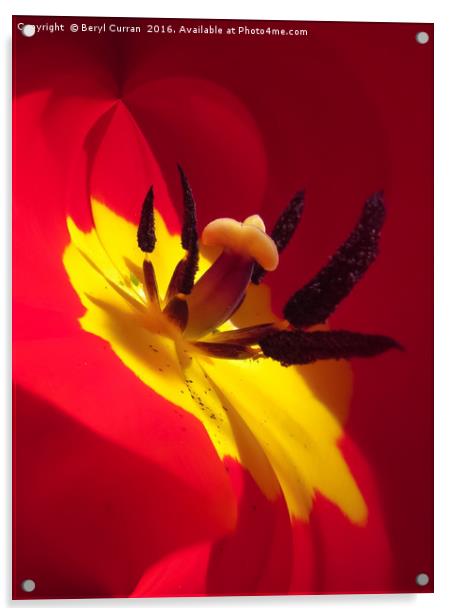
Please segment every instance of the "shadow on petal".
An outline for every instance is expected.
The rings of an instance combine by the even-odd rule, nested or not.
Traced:
[[[20,590],[21,580],[31,577],[36,581],[35,598],[122,597],[130,594],[146,568],[172,551],[194,543],[216,539],[227,531],[200,493],[160,466],[96,434],[63,414],[55,407],[18,387],[15,403],[15,475],[14,594],[16,598],[31,598]]]

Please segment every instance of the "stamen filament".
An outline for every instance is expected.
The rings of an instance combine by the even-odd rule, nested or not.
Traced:
[[[184,331],[186,327],[188,319],[188,309],[186,300],[183,298],[178,296],[174,296],[171,300],[166,306],[163,312],[167,318],[175,324],[182,331]]]
[[[150,260],[145,259],[143,262],[144,286],[147,298],[152,303],[159,305],[159,297],[158,292],[157,281],[155,275],[154,268]]]
[[[179,293],[189,294],[193,288],[195,276],[198,268],[199,256],[197,245],[193,245],[192,250],[188,251],[184,258],[179,261],[175,268],[169,283],[165,299],[166,303],[170,301],[173,296]]]
[[[239,344],[225,344],[201,341],[193,343],[197,350],[208,355],[225,359],[249,359],[261,354],[260,349],[252,348],[248,346]]]
[[[216,332],[210,335],[207,341],[208,342],[223,344],[254,344],[264,337],[279,331],[281,326],[279,323],[266,323],[224,332]]]

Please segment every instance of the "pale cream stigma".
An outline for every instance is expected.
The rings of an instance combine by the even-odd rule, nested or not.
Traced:
[[[218,246],[240,255],[251,260],[256,260],[266,271],[273,271],[277,268],[279,261],[279,257],[277,248],[272,238],[265,233],[265,224],[259,215],[253,215],[246,218],[242,223],[232,218],[219,218],[212,221],[204,228],[201,239],[202,243],[207,246]]]

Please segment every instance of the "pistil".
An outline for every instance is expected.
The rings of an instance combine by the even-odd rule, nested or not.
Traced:
[[[187,299],[189,318],[184,334],[189,339],[201,338],[225,323],[239,307],[246,293],[256,261],[266,270],[275,270],[278,263],[278,251],[273,241],[265,232],[264,223],[258,215],[247,217],[243,223],[227,218],[216,219],[207,225],[202,234],[202,243],[208,246],[219,246],[223,248],[221,255],[194,286]]]
[[[225,250],[195,285],[191,293],[187,298],[189,317],[184,335],[191,339],[201,338],[229,319],[239,306],[244,297],[250,281],[253,268],[253,261],[245,258],[238,254]]]

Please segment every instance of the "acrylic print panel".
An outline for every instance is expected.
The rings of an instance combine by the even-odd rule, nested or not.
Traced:
[[[13,218],[14,272],[14,598],[146,597],[192,595],[431,592],[433,588],[432,527],[432,89],[433,29],[432,24],[315,23],[202,20],[14,17]]]

